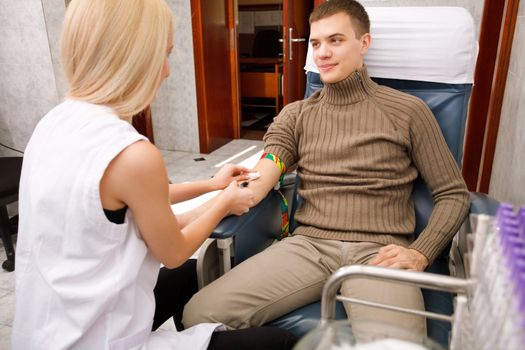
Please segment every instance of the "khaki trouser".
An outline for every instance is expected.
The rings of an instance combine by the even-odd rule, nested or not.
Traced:
[[[229,272],[194,295],[184,309],[183,324],[187,327],[204,322],[219,322],[225,324],[228,329],[237,329],[263,325],[304,305],[320,300],[323,286],[329,276],[340,267],[355,264],[366,264],[375,256],[382,245],[369,242],[348,242],[320,239],[296,235],[275,244],[237,266]],[[343,283],[341,293],[347,296],[421,310],[425,310],[420,288],[388,282],[377,281],[366,279],[353,279]],[[381,332],[380,324],[384,322],[406,328],[417,338],[426,335],[425,321],[422,317],[358,305],[345,303],[345,308],[356,334],[361,330],[355,327],[361,319],[362,324],[373,325],[373,331]],[[369,327],[360,331],[372,331]]]

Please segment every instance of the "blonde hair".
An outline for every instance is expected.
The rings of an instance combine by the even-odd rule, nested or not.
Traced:
[[[68,97],[74,99],[105,105],[112,107],[121,118],[129,120],[152,102],[162,81],[162,71],[167,52],[168,41],[173,32],[172,14],[164,0],[72,0],[67,9],[61,41],[61,54],[62,62],[69,85]]]

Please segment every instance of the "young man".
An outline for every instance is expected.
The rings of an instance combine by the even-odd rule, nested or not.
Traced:
[[[328,276],[342,265],[363,264],[422,271],[436,258],[458,229],[468,210],[468,192],[455,162],[449,151],[434,117],[424,102],[412,96],[376,84],[369,78],[363,60],[371,42],[368,14],[356,0],[332,0],[317,7],[310,16],[311,30],[310,37],[315,61],[325,86],[310,98],[287,105],[275,120],[265,136],[265,150],[268,154],[256,166],[262,177],[250,184],[258,203],[266,195],[281,176],[281,169],[296,166],[301,185],[298,191],[304,201],[294,216],[299,225],[291,236],[249,259],[195,295],[186,306],[183,322],[187,326],[202,322],[221,322],[230,328],[242,328],[264,324],[299,307],[320,299],[322,288]],[[357,279],[344,283],[342,293],[348,296],[424,310],[420,288],[386,282]],[[357,334],[386,331],[381,322],[407,327],[415,336],[426,334],[424,318],[356,305],[344,305]],[[415,241],[412,236],[415,222],[411,191],[419,173],[433,194],[434,206],[428,225]]]

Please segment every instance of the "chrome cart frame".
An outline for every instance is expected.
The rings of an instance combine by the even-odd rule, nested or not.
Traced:
[[[468,317],[468,297],[471,293],[474,281],[470,279],[464,279],[429,273],[360,265],[353,265],[340,268],[332,274],[323,288],[321,306],[321,326],[332,320],[335,320],[335,301],[347,302],[416,315],[452,323],[452,332],[450,346],[451,350],[467,348],[463,342],[463,328],[462,324]],[[403,284],[415,285],[423,288],[456,293],[454,314],[450,316],[426,311],[422,311],[347,297],[338,294],[343,282],[353,278],[367,278],[381,280],[386,280]]]

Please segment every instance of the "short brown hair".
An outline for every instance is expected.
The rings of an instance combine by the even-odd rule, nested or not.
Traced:
[[[314,9],[309,18],[309,22],[310,24],[314,22],[331,16],[341,12],[346,13],[350,18],[354,28],[353,28],[356,33],[356,37],[358,38],[365,34],[370,32],[370,22],[369,17],[365,9],[358,1],[352,0],[331,0],[323,3],[321,5]]]

